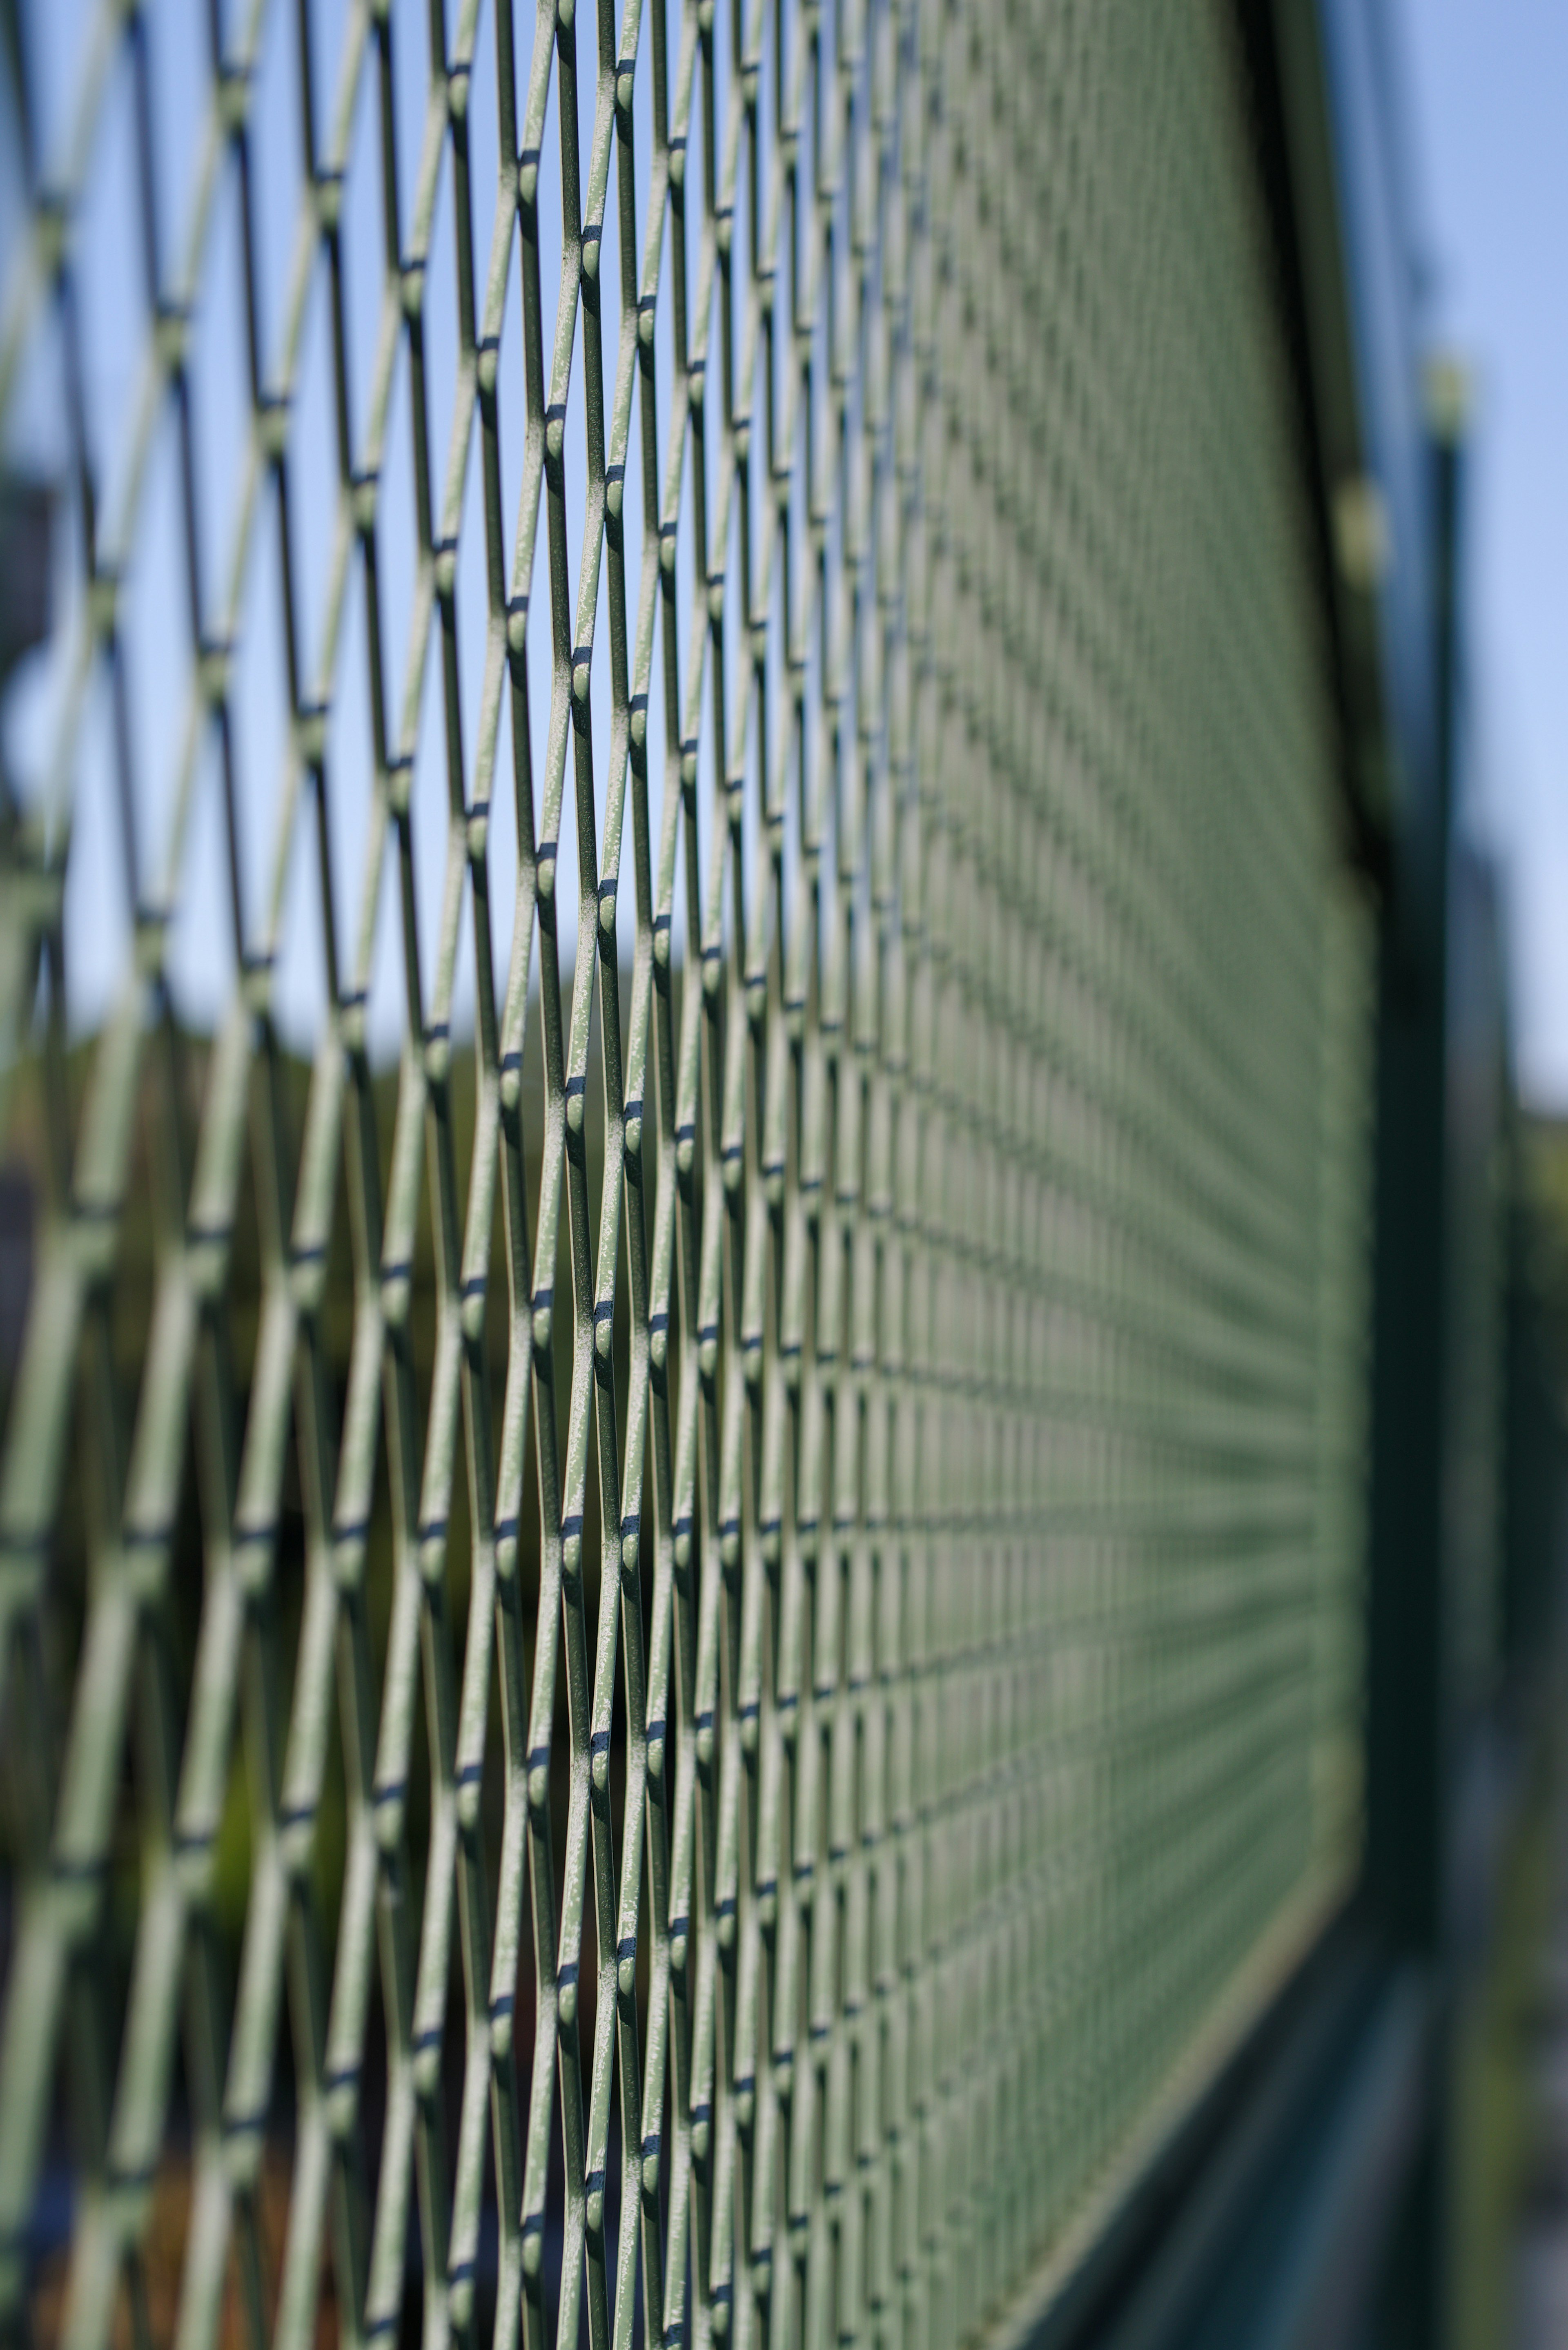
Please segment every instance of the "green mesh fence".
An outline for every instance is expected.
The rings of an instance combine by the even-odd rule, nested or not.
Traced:
[[[0,2095],[0,2309],[72,2342],[410,2340],[956,2345],[1053,2272],[1356,1862],[1371,932],[1336,847],[1335,723],[1303,457],[1235,32],[1222,0],[634,0],[578,24],[572,3],[118,0],[15,8],[0,190],[5,462],[53,487],[52,632],[7,689],[0,926],[6,1295],[25,1285],[0,1460],[6,1814]]]

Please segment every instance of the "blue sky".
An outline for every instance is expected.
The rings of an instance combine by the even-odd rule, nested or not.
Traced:
[[[1568,1111],[1568,6],[1561,0],[1392,0],[1408,108],[1410,144],[1432,334],[1471,363],[1476,390],[1469,510],[1471,686],[1476,743],[1475,815],[1503,864],[1511,920],[1517,1058],[1521,1086],[1532,1100]]]

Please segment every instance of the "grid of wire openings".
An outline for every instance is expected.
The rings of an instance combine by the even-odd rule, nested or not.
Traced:
[[[1239,48],[1222,0],[83,0],[76,10],[10,9],[0,402],[10,472],[44,469],[53,502],[53,631],[8,689],[0,932],[5,1145],[34,1201],[27,1308],[0,1456],[7,1888],[0,2093],[0,2309],[49,2306],[70,2343],[351,2340],[950,2345],[977,2334],[1081,2221],[1171,2085],[1355,1862],[1366,1227],[1368,924],[1335,844],[1335,736],[1303,463]]]

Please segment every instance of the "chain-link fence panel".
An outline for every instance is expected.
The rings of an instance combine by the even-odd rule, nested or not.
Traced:
[[[1241,60],[1222,0],[628,0],[578,21],[573,0],[94,0],[9,5],[0,368],[6,466],[51,497],[53,628],[5,690],[0,1002],[13,1321],[0,1487],[7,1830],[0,2082],[0,2305],[77,2343],[352,2340],[956,2345],[1074,2240],[1158,2113],[1308,1935],[1356,1860],[1371,984],[1368,918],[1337,850],[1337,737],[1316,546]]]

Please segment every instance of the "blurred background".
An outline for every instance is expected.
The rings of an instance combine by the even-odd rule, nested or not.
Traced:
[[[1528,1179],[1539,1215],[1537,1275],[1552,1322],[1553,1377],[1563,1379],[1568,1335],[1568,654],[1563,619],[1568,588],[1568,459],[1561,421],[1568,411],[1568,332],[1562,306],[1546,290],[1561,272],[1561,224],[1568,215],[1568,151],[1558,131],[1553,97],[1568,74],[1568,18],[1536,0],[1490,8],[1462,0],[1397,0],[1387,13],[1392,110],[1410,181],[1420,310],[1432,340],[1461,357],[1470,385],[1468,545],[1464,576],[1468,654],[1466,820],[1496,864],[1506,906],[1513,1051],[1527,1137]],[[1517,2340],[1533,2345],[1568,2338],[1568,2044],[1560,2018],[1568,1997],[1563,1829],[1543,1823],[1536,1868],[1545,1941],[1527,1959],[1521,1950],[1517,2017],[1499,2026],[1501,2049],[1516,2027],[1531,2050],[1527,2158],[1518,2176]]]

